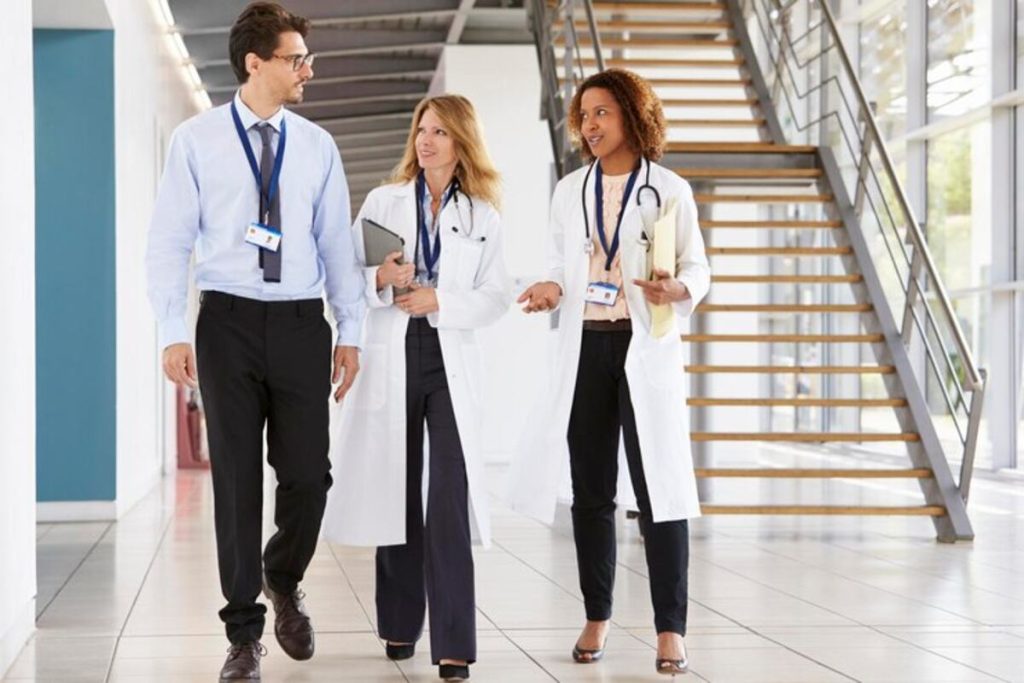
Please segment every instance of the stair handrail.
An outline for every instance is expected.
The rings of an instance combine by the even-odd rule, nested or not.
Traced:
[[[902,243],[898,244],[909,272],[904,292],[903,342],[910,345],[911,324],[920,331],[928,362],[936,375],[963,449],[959,481],[960,495],[967,501],[973,469],[986,381],[985,371],[977,365],[939,273],[927,242],[900,181],[874,112],[840,34],[837,22],[827,0],[734,0],[739,2],[742,16],[752,14],[758,22],[774,71],[773,91],[782,88],[796,127],[801,133],[817,123],[819,138],[824,137],[820,123],[831,116],[836,118],[850,156],[858,162],[857,201],[862,205],[865,198],[875,213],[879,227],[883,227],[882,217],[867,187],[867,177],[873,177],[895,233],[899,226],[883,190],[871,154],[872,147],[881,161],[881,172],[893,193],[906,230],[905,241],[912,246],[913,256],[908,255]],[[802,99],[834,81],[849,119],[853,121],[860,154],[853,149],[840,110],[821,113],[801,126],[783,79],[783,66],[789,75],[793,90]],[[806,92],[800,92],[790,59],[802,70],[819,60],[825,65],[824,55],[833,48],[838,58],[841,73],[827,74],[823,65],[814,86],[809,83]],[[801,5],[809,10],[819,8],[823,19],[796,38],[789,36],[789,14]],[[952,336],[965,377],[962,381],[941,335],[930,304],[933,300],[937,302],[948,333]],[[951,398],[929,342],[927,324],[931,326],[959,400]],[[818,29],[828,32],[819,52],[802,61],[796,47]],[[958,401],[967,415],[967,429],[961,429],[955,405]],[[852,109],[841,84],[843,79],[849,83],[855,98],[855,105]],[[895,256],[882,229],[882,235],[895,266]],[[922,270],[932,289],[925,289],[920,280]],[[925,323],[920,322],[916,308],[919,304],[923,308]],[[965,391],[972,394],[969,409],[964,395]],[[863,135],[855,129],[864,125]],[[820,145],[830,144],[822,139]],[[787,47],[792,58],[786,56]]]
[[[534,35],[541,75],[541,115],[548,123],[558,177],[563,177],[581,163],[574,151],[567,124],[568,106],[576,87],[587,75],[583,62],[580,37],[575,22],[576,12],[581,8],[585,16],[597,72],[603,71],[606,66],[592,0],[527,0],[530,29]],[[562,32],[565,38],[565,48],[560,60],[556,50],[553,27],[558,20],[562,21]],[[563,85],[559,85],[559,61],[564,75]]]

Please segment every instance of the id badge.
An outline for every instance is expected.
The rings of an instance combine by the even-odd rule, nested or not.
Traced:
[[[275,228],[258,222],[251,222],[247,228],[246,232],[245,241],[249,243],[272,252],[277,252],[279,248],[282,236],[281,232]]]
[[[607,282],[593,282],[588,285],[586,297],[586,303],[608,306],[613,306],[616,302],[619,288]]]

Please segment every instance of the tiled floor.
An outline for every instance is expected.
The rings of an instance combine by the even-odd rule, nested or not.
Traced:
[[[705,518],[693,524],[689,650],[693,672],[688,678],[719,683],[865,681],[919,682],[1024,681],[1024,479],[981,477],[975,480],[970,507],[978,538],[972,543],[937,544],[927,519]],[[215,613],[220,604],[212,526],[212,496],[206,474],[183,473],[147,498],[117,524],[39,525],[38,632],[3,680],[68,681],[215,681],[226,645]],[[477,552],[479,661],[472,669],[474,681],[653,681],[654,638],[641,541],[633,523],[622,522],[614,627],[604,661],[594,665],[574,665],[568,654],[583,618],[571,539],[563,528],[552,529],[511,512],[499,502],[504,470],[493,466],[495,545]],[[263,681],[437,681],[425,647],[410,662],[389,663],[373,631],[373,551],[320,545],[303,587],[318,633],[316,658],[304,663],[290,661],[269,637]],[[920,494],[900,483],[827,483],[833,493],[864,503],[914,501]],[[851,466],[845,456],[778,449],[744,452],[749,464],[789,460],[810,466]],[[824,485],[752,485],[740,494],[812,504]],[[737,492],[723,485],[714,498],[736,497]]]

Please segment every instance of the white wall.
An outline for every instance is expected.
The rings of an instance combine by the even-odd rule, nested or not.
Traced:
[[[548,243],[548,206],[553,185],[552,154],[546,122],[539,118],[541,88],[535,48],[531,45],[503,46],[447,45],[430,94],[445,92],[462,94],[472,100],[481,121],[488,148],[503,178],[503,219],[506,259],[511,275],[517,280],[516,295],[529,284],[545,275]],[[515,305],[501,321],[481,333],[480,339],[485,351],[484,417],[485,457],[491,461],[508,461],[541,385],[541,369],[547,365],[544,350],[548,335],[548,315],[526,317]]]
[[[0,341],[0,356],[4,363],[3,390],[0,394],[0,677],[6,671],[34,628],[36,583],[35,536],[35,300],[34,273],[35,235],[32,7],[31,0],[6,0],[4,21],[0,23],[0,41],[10,57],[0,61],[0,78],[7,94],[4,119],[5,154],[0,155],[0,185],[3,189],[6,244],[0,251],[0,271],[10,286],[8,295],[0,297],[0,320],[4,321]]]
[[[146,296],[144,257],[148,225],[167,140],[177,124],[197,111],[181,70],[158,23],[155,7],[150,0],[105,0],[115,29],[116,210],[117,318],[117,515],[123,514],[156,484],[164,468],[165,444],[173,442],[173,396],[160,371],[155,324]]]

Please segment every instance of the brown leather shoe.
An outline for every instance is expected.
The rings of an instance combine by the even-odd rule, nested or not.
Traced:
[[[308,660],[314,655],[314,635],[309,616],[303,604],[304,593],[297,589],[288,596],[274,591],[264,576],[263,589],[264,593],[274,606],[275,614],[274,630],[277,641],[286,654],[296,660]]]
[[[239,680],[260,680],[260,658],[266,654],[266,649],[256,640],[245,643],[233,645],[228,649],[228,656],[220,672],[220,681]]]

